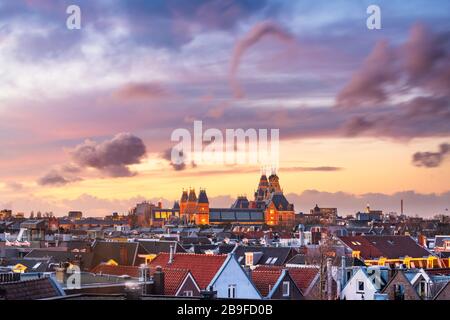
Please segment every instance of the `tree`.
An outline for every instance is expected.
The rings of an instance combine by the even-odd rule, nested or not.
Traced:
[[[317,300],[326,300],[328,299],[327,295],[328,291],[327,284],[328,273],[327,266],[327,262],[330,258],[332,265],[336,265],[340,262],[336,254],[336,241],[332,238],[327,236],[321,240],[319,245],[315,249],[307,251],[305,262],[310,265],[317,266],[319,270],[319,279],[317,295]]]

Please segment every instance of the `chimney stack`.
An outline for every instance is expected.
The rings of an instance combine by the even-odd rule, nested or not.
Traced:
[[[66,269],[61,263],[59,266],[55,268],[55,276],[58,283],[63,284],[65,280],[65,277]]]
[[[326,267],[327,265],[327,298],[328,300],[332,300],[332,278],[332,260],[331,258],[327,258]]]
[[[143,283],[143,294],[146,295],[150,293],[150,287],[151,289],[150,282],[150,270],[148,265],[144,264],[142,264],[139,269],[140,275],[139,281]]]
[[[126,300],[140,300],[142,292],[142,290],[141,283],[137,282],[128,282],[126,283],[125,284],[125,292]]]
[[[305,243],[304,238],[304,228],[303,224],[300,224],[298,227],[299,233],[299,237],[300,247],[302,247],[306,244],[303,243]]]
[[[342,256],[341,257],[341,277],[340,286],[339,290],[342,291],[345,286],[347,278],[346,280],[346,256],[344,255]]]
[[[165,276],[161,266],[157,266],[155,271],[153,275],[154,284],[154,288],[153,293],[156,295],[164,295],[165,289]]]
[[[170,248],[169,259],[168,264],[172,264],[174,257],[174,247],[171,243]]]

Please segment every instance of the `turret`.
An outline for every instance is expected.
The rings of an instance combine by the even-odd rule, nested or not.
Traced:
[[[197,201],[197,197],[195,191],[195,189],[190,189],[188,197],[188,203],[196,203]]]
[[[195,221],[197,225],[204,225],[209,224],[209,200],[207,196],[206,191],[205,189],[200,189],[197,205],[196,216]]]
[[[187,206],[188,198],[188,194],[186,190],[183,190],[179,206],[180,206],[180,215],[184,214],[185,211]]]

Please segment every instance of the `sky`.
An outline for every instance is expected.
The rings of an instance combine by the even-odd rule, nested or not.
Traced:
[[[18,212],[51,211],[63,217],[69,210],[83,210],[86,215],[101,216],[115,211],[126,212],[137,202],[162,200],[168,206],[180,197],[183,188],[206,188],[212,206],[229,206],[238,194],[252,198],[261,173],[259,165],[173,164],[168,155],[174,144],[170,136],[175,129],[185,128],[192,132],[194,120],[202,121],[205,128],[230,129],[280,129],[280,148],[278,173],[283,190],[298,211],[308,212],[315,205],[337,207],[341,214],[352,214],[368,205],[387,211],[399,211],[401,198],[405,200],[405,212],[412,215],[431,216],[448,212],[450,199],[450,1],[348,1],[218,0],[179,1],[109,0],[87,1],[63,0],[0,0],[0,207]],[[381,8],[381,30],[369,30],[366,25],[367,7],[375,3]],[[67,7],[74,4],[81,8],[81,30],[66,28]]]

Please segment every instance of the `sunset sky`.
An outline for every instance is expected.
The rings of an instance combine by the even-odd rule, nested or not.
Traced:
[[[28,214],[31,210],[50,211],[62,216],[70,210],[83,210],[86,215],[105,215],[114,211],[125,212],[138,201],[162,199],[168,205],[180,197],[183,188],[206,188],[213,206],[229,206],[238,194],[247,194],[251,199],[260,175],[259,165],[190,165],[174,167],[166,155],[175,143],[169,139],[176,128],[193,129],[193,120],[201,120],[206,128],[231,129],[280,129],[280,183],[297,211],[307,211],[315,205],[338,207],[339,214],[351,214],[370,203],[370,207],[399,212],[400,199],[405,199],[405,213],[428,216],[445,213],[450,204],[450,1],[376,0],[381,9],[382,30],[368,30],[366,8],[376,1],[213,0],[209,1],[115,0],[82,1],[70,0],[0,0],[0,207]],[[66,8],[72,4],[80,5],[82,15],[82,30],[68,30]]]

